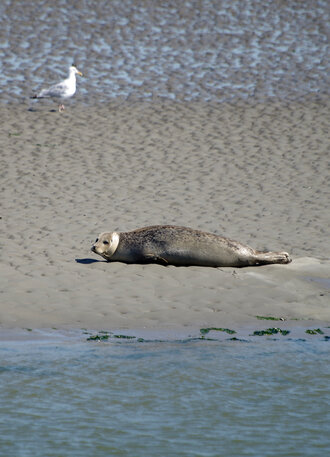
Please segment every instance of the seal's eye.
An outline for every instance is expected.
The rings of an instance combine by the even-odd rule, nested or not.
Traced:
[[[104,239],[103,244],[108,245],[109,243],[109,242],[105,240]]]
[[[95,243],[97,243],[99,239],[97,238],[95,241]]]

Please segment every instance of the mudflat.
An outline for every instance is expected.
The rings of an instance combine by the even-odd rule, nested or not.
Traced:
[[[15,103],[1,106],[0,116],[1,176],[0,327],[5,328],[167,328],[191,326],[222,326],[251,324],[257,315],[330,322],[329,293],[330,282],[329,209],[329,100],[307,96],[298,102],[271,101],[253,104],[241,101],[235,103],[179,102],[157,99],[149,102],[117,101],[85,105],[75,102],[60,114],[52,104]],[[289,252],[293,259],[292,264],[242,268],[215,268],[107,263],[90,251],[91,245],[101,231],[126,231],[145,226],[158,224],[181,225],[216,233],[248,244],[257,249]]]

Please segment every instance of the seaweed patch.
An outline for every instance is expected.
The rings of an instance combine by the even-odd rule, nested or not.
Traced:
[[[289,334],[291,332],[288,330],[283,330],[279,328],[275,327],[271,328],[269,328],[265,330],[260,330],[254,331],[253,336],[274,335],[277,334],[285,335],[284,336]]]
[[[88,340],[86,341],[104,341],[109,339],[110,338],[110,334],[104,333],[105,334],[100,334],[92,335],[86,339]]]
[[[211,331],[219,331],[224,332],[230,334],[235,334],[236,332],[237,331],[226,328],[219,328],[211,327],[209,328],[204,328],[200,329],[200,333],[203,335],[205,335],[209,333]]]
[[[320,334],[318,335],[322,335],[325,333],[319,328],[315,329],[308,329],[304,332],[311,335],[315,335]]]
[[[113,334],[110,332],[103,331],[99,331],[97,334],[89,336],[86,341],[106,341],[110,339],[110,338],[117,339],[131,340],[136,338],[137,337],[128,335],[120,334]],[[137,341],[141,342],[141,338]]]
[[[265,316],[260,316],[259,315],[255,316],[255,317],[260,320],[266,320],[279,321],[283,321],[286,320],[282,317]]]

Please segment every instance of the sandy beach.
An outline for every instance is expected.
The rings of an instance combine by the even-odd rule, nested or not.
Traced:
[[[77,101],[60,114],[52,103],[2,105],[1,110],[1,233],[0,274],[1,288],[0,327],[5,328],[79,328],[164,329],[189,327],[255,325],[257,315],[281,317],[330,324],[329,289],[330,256],[329,241],[329,101],[311,97],[290,103],[271,101],[254,105],[241,101],[235,104],[195,102],[175,102],[158,99],[148,102],[108,102],[89,106]],[[242,268],[213,268],[107,263],[89,250],[99,232],[116,230],[123,231],[154,224],[182,225],[216,233],[248,244],[257,249],[286,250],[294,257],[292,264]]]

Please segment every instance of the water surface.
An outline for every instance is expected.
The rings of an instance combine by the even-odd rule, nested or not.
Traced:
[[[2,0],[0,6],[0,100],[22,102],[37,89],[59,81],[66,76],[67,68],[74,61],[86,77],[79,80],[78,96],[85,102],[105,101],[120,97],[138,99],[164,98],[174,100],[234,101],[238,99],[261,100],[265,98],[297,99],[308,94],[329,95],[329,6],[327,0],[300,0],[269,2],[262,0],[213,0],[169,1],[149,0],[142,2],[131,0],[113,0],[108,2],[95,0],[74,2],[41,0],[36,3],[29,0]]]
[[[330,451],[329,416],[329,380],[330,370],[329,343],[320,337],[311,340],[264,337],[257,341],[215,341],[189,340],[134,342],[127,340],[101,342],[73,341],[2,342],[0,346],[0,444],[2,455],[11,456],[133,456],[324,456]]]

